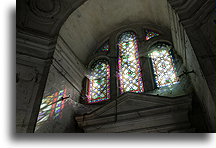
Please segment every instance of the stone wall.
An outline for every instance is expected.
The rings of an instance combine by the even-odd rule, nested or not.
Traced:
[[[66,89],[66,96],[70,96],[70,98],[65,99],[64,106],[64,108],[60,111],[62,115],[60,118],[56,118],[50,119],[46,121],[41,125],[37,127],[36,125],[36,133],[65,133],[69,132],[72,133],[77,132],[81,132],[77,127],[76,123],[74,120],[74,114],[79,113],[86,110],[84,109],[86,109],[83,105],[79,103],[80,95],[80,94],[79,90],[75,89],[75,87],[71,85],[71,83],[68,79],[64,77],[64,73],[60,71],[57,69],[52,65],[50,69],[45,90],[43,96],[43,98],[50,95],[63,89]]]
[[[52,60],[52,58],[56,43],[56,38],[61,27],[64,22],[71,13],[78,7],[86,1],[84,0],[78,0],[80,1],[73,0],[69,1],[65,0],[58,1],[58,0],[42,2],[42,1],[31,0],[29,1],[20,1],[17,3],[16,28],[16,40],[16,83],[16,132],[20,133],[30,133],[34,131],[35,125],[37,119],[37,115],[39,111],[41,101],[46,83],[47,78]]]
[[[51,62],[51,56],[55,46],[53,39],[43,37],[34,35],[24,32],[17,31],[16,57],[16,65],[17,63],[16,70],[16,132],[33,132],[37,114],[38,114],[39,106],[42,97],[46,82]]]
[[[194,101],[199,102],[202,108],[204,116],[203,118],[208,126],[208,130],[212,132],[216,131],[215,130],[215,105],[214,98],[210,90],[211,85],[208,85],[207,80],[203,72],[204,68],[203,70],[200,65],[200,61],[196,58],[200,56],[195,53],[194,48],[191,44],[191,40],[190,40],[186,31],[180,21],[180,19],[176,12],[170,7],[169,12],[170,10],[171,28],[174,46],[177,52],[182,58],[188,72],[194,70],[195,73],[191,73],[187,75],[190,77],[190,78],[197,96]],[[208,68],[210,72],[211,71],[214,72],[214,68],[213,70],[210,64]],[[203,51],[199,53],[204,54]],[[208,53],[207,49],[205,53]],[[206,68],[208,64],[206,62]],[[200,50],[205,50],[203,49],[198,49]],[[199,115],[202,116],[202,113]]]
[[[66,97],[70,95],[70,98],[66,99],[64,103],[64,108],[60,111],[62,115],[61,118],[53,118],[48,120],[41,125],[42,126],[37,127],[35,132],[50,133],[58,133],[73,132],[71,133],[77,132],[81,132],[81,131],[77,129],[76,123],[74,119],[75,114],[81,114],[86,111],[89,110],[85,106],[79,103],[81,91],[82,89],[82,82],[84,78],[85,67],[82,64],[69,48],[62,38],[59,36],[57,40],[56,49],[53,56],[53,60],[49,73],[46,85],[44,92],[43,97],[49,96],[56,92],[58,92],[61,90],[66,89]]]

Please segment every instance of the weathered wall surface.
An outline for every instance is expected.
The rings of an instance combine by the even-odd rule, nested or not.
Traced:
[[[42,97],[51,62],[51,58],[50,56],[53,51],[55,46],[52,39],[47,38],[21,32],[17,31],[16,57],[16,64],[17,62],[16,70],[16,132],[33,132],[34,126],[38,112],[41,97]]]
[[[208,16],[206,19],[205,23],[202,24],[201,29],[203,35],[203,39],[207,41],[208,42],[209,42],[211,50],[212,50],[212,54],[210,58],[213,57],[215,57],[216,53],[216,29],[215,31],[216,25],[216,9],[214,9]]]
[[[44,1],[40,0],[29,0],[27,1],[18,1],[17,4],[17,13],[16,18],[17,16],[16,22],[17,28],[20,30],[27,31],[30,33],[48,37],[56,37],[62,25],[69,15],[87,0],[48,0]]]
[[[47,78],[49,70],[52,60],[52,56],[55,49],[56,42],[56,38],[61,27],[64,22],[71,13],[78,7],[86,1],[84,0],[78,0],[80,1],[73,0],[67,1],[69,0],[52,0],[54,1],[49,0],[45,2],[36,0],[31,0],[27,1],[21,1],[17,2],[16,21],[17,32],[16,61],[17,65],[16,70],[16,132],[21,133],[30,133],[34,131],[36,121]]]
[[[72,13],[65,22],[60,30],[59,34],[68,44],[71,49],[80,59],[85,65],[88,57],[96,47],[100,43],[111,33],[115,30],[127,25],[132,24],[140,23],[161,25],[169,28],[170,26],[167,7],[167,0],[162,0],[155,2],[151,0],[116,0],[112,1],[108,0],[91,0],[87,1]]]
[[[66,96],[70,96],[70,98],[66,99],[64,103],[64,108],[59,112],[62,114],[61,118],[56,118],[50,119],[46,121],[41,125],[35,128],[38,129],[34,132],[39,133],[64,133],[71,132],[69,133],[79,132],[83,132],[79,130],[74,119],[75,114],[77,113],[81,113],[82,111],[86,111],[87,108],[83,105],[79,103],[78,103],[80,98],[80,94],[79,90],[75,89],[70,83],[71,83],[68,79],[64,77],[64,72],[57,69],[52,65],[50,69],[45,90],[43,96],[44,97],[52,95],[52,94],[61,90],[66,89]]]
[[[209,131],[214,132],[215,130],[215,106],[214,97],[213,97],[208,84],[205,76],[204,75],[203,70],[200,66],[200,63],[197,58],[200,56],[195,54],[194,49],[191,44],[191,42],[185,30],[180,22],[180,20],[178,16],[174,10],[170,7],[171,28],[172,32],[173,41],[175,48],[177,52],[183,59],[184,64],[186,67],[188,72],[193,70],[196,72],[194,73],[187,74],[189,75],[195,91],[197,95],[197,100],[202,107],[204,113],[205,119],[204,119],[208,125]],[[209,71],[214,72],[214,68],[213,70],[210,64]],[[204,54],[203,51],[199,52]],[[204,49],[199,49],[202,50],[206,50]],[[205,52],[208,53],[208,51]]]
[[[84,76],[85,68],[76,56],[71,51],[67,45],[61,37],[60,36],[57,40],[57,42],[56,49],[53,56],[53,62],[50,68],[50,69],[45,89],[43,96],[44,97],[51,95],[54,93],[64,89],[66,89],[66,96],[70,96],[70,98],[66,99],[65,104],[64,102],[64,107],[61,111],[62,117],[60,118],[54,118],[50,120],[48,120],[35,131],[36,132],[40,132],[44,133],[49,132],[53,133],[76,132],[82,132],[78,130],[77,129],[76,123],[74,119],[75,114],[82,113],[83,111],[87,111],[87,108],[83,105],[79,103],[80,96],[82,88],[82,83]]]

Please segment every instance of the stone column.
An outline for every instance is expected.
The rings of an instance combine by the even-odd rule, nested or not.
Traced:
[[[26,32],[21,32],[17,31],[17,39],[16,62],[16,133],[30,133],[34,132],[34,130],[43,94],[49,70],[52,60],[52,55],[55,48],[55,44],[56,40],[54,39],[47,38],[25,33]]]

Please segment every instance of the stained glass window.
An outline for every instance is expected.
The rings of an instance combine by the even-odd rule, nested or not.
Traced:
[[[110,98],[110,67],[107,61],[103,60],[98,60],[92,67],[92,71],[89,80],[89,88],[87,98],[88,103],[95,103],[107,100]]]
[[[106,42],[101,46],[100,50],[103,51],[109,51],[109,42],[108,41]]]
[[[152,63],[154,71],[155,79],[155,81],[157,85],[157,87],[169,86],[174,84],[178,83],[178,78],[176,74],[176,71],[174,65],[173,57],[171,53],[171,46],[167,45],[168,44],[164,44],[158,43],[160,44],[157,44],[152,47],[153,51],[149,54],[151,58]]]
[[[150,30],[146,30],[146,35],[145,39],[148,40],[152,39],[151,38],[159,36],[159,34]]]
[[[138,55],[138,48],[136,36],[134,32],[124,32],[119,38],[118,44],[119,50],[118,66],[119,70],[120,88],[121,93],[128,92],[138,92],[136,93],[142,92],[144,91],[143,84],[142,80],[141,73],[140,63]]]
[[[61,90],[52,94],[52,95],[47,96],[42,99],[42,104],[41,102],[39,114],[37,120],[36,129],[34,130],[37,130],[42,124],[48,120],[56,119],[58,118],[62,118],[62,109],[64,108],[65,100],[62,100],[62,97],[66,97],[66,89],[62,89],[64,90]]]

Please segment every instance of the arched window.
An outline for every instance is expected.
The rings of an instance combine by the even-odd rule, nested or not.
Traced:
[[[91,69],[91,73],[89,79],[87,99],[88,103],[94,103],[99,102],[110,99],[110,67],[107,61],[105,60],[98,60],[92,65]]]
[[[120,35],[118,42],[119,55],[118,60],[119,75],[120,83],[120,89],[121,93],[128,92],[142,92],[144,91],[143,84],[142,80],[141,73],[140,63],[138,55],[138,48],[136,36],[134,32],[125,32]]]
[[[87,100],[88,104],[104,101],[116,96],[116,86],[110,86],[110,82],[110,77],[114,78],[115,72],[115,66],[119,68],[117,69],[118,75],[118,79],[117,81],[120,92],[120,94],[127,92],[132,92],[139,93],[144,92],[144,84],[143,80],[145,77],[146,83],[146,90],[150,91],[154,89],[154,85],[152,83],[152,73],[154,76],[154,81],[158,89],[164,86],[169,86],[175,84],[179,82],[175,68],[174,63],[175,65],[174,57],[172,53],[171,46],[164,42],[158,42],[152,46],[150,50],[144,49],[139,52],[144,56],[149,55],[151,64],[149,65],[148,58],[143,58],[143,62],[142,66],[144,67],[141,72],[141,66],[139,57],[138,40],[135,32],[131,31],[126,31],[121,34],[118,37],[117,43],[114,42],[113,37],[110,36],[100,47],[95,49],[95,53],[94,58],[101,56],[109,58],[109,62],[113,64],[111,71],[112,72],[110,75],[110,67],[108,61],[104,59],[96,60],[91,66],[91,73],[88,78],[87,87],[84,92],[86,92]],[[153,42],[159,38],[163,38],[163,35],[158,33],[158,31],[148,30],[150,29],[146,29],[141,33],[145,32],[142,40],[144,41],[139,43],[146,46],[142,47],[146,47]],[[109,41],[113,44],[114,43],[117,45],[117,51],[110,48]],[[112,87],[113,91],[113,96],[110,97],[110,87]],[[113,56],[118,51],[118,60]],[[145,74],[143,79],[142,71]],[[116,82],[116,79],[113,79],[112,82]],[[115,65],[116,60],[119,62]]]
[[[157,86],[158,87],[169,86],[178,83],[178,79],[174,65],[174,58],[172,55],[172,53],[171,46],[167,44],[163,43],[157,43],[151,47],[151,51],[149,54],[149,55],[151,59],[154,72],[154,76],[155,82]]]

